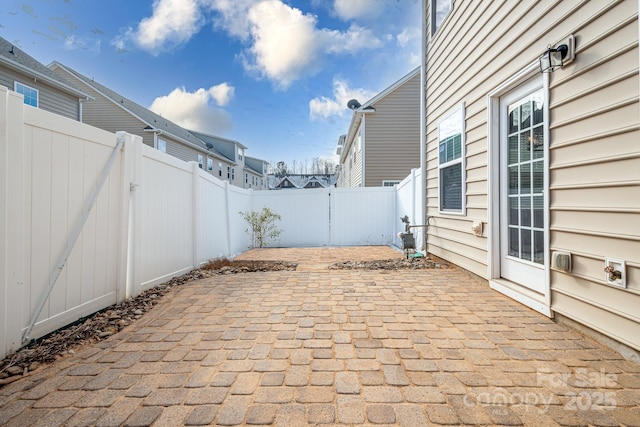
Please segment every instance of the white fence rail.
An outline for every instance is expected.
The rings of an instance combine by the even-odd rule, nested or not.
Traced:
[[[130,297],[215,258],[237,254],[247,249],[251,243],[246,224],[238,213],[268,206],[282,216],[278,226],[284,230],[273,246],[380,245],[399,243],[395,235],[402,227],[399,217],[408,214],[413,220],[420,215],[420,179],[415,172],[396,188],[317,189],[256,192],[235,187],[200,170],[195,162],[186,163],[142,144],[141,138],[124,133],[112,134],[23,104],[21,96],[0,86],[0,359],[24,345],[23,335],[33,326],[27,338],[37,338],[89,314]],[[46,289],[68,244],[71,231],[81,218],[83,209],[118,142],[124,140],[84,226],[48,298]],[[34,324],[30,324],[40,300],[45,299],[44,307]]]

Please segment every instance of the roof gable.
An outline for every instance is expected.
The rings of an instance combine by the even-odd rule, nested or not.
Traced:
[[[58,68],[63,70],[73,77],[90,87],[112,102],[131,114],[143,122],[149,127],[144,129],[149,132],[158,131],[203,150],[209,151],[212,155],[233,161],[232,158],[228,157],[214,148],[209,148],[205,142],[188,130],[159,115],[112,90],[101,84],[85,76],[69,67],[55,61],[48,66],[54,69]]]
[[[51,86],[80,98],[92,98],[61,77],[53,71],[5,39],[0,36],[0,63],[6,67],[37,78]]]

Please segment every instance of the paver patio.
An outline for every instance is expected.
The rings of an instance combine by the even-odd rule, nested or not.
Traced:
[[[387,425],[420,426],[432,424],[506,425],[640,425],[640,365],[501,295],[457,269],[382,271],[327,270],[330,262],[401,257],[401,253],[385,247],[354,248],[269,249],[248,251],[239,258],[300,261],[299,270],[221,275],[176,288],[139,321],[105,341],[87,347],[0,390],[0,425],[16,426],[211,425]]]

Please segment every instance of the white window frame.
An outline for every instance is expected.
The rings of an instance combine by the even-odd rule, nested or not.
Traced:
[[[241,161],[243,160],[244,150],[240,147],[238,147],[237,152],[239,160]]]
[[[446,14],[442,18],[442,20],[438,26],[436,24],[436,9],[438,4],[438,0],[431,0],[430,5],[430,33],[432,38],[442,26],[450,14],[453,9],[454,5],[454,0],[441,0],[441,2],[449,2],[449,9]]]
[[[198,154],[197,157],[198,164],[200,169],[203,169],[204,163],[204,156],[202,154]]]
[[[400,183],[402,181],[398,180],[382,180],[382,186],[385,187],[392,187]]]
[[[230,181],[231,177],[231,167],[229,166],[227,166],[227,179],[229,179]]]
[[[213,171],[213,159],[209,158],[207,158],[207,170],[211,172]]]
[[[466,126],[465,103],[463,102],[447,112],[440,120],[438,124],[438,206],[440,214],[466,216],[466,139],[465,135],[466,131]],[[461,165],[461,209],[443,209],[442,202],[442,188],[441,175],[443,170],[457,164]],[[448,120],[460,119],[461,148],[461,152],[460,156],[447,162],[441,163],[440,158],[440,143],[443,138],[447,138],[455,134],[448,134],[447,126],[449,126]]]
[[[23,95],[24,101],[25,104],[37,108],[39,107],[39,90],[23,83],[16,81],[14,81],[14,91]],[[27,102],[27,98],[24,93],[24,89],[35,92],[35,105],[31,104],[32,103]],[[23,88],[21,92],[19,89],[19,86]],[[30,95],[28,99],[31,99]]]
[[[218,162],[218,169],[219,177],[222,177],[223,166],[221,162]]]

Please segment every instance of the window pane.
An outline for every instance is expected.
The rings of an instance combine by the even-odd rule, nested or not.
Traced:
[[[526,260],[531,261],[532,257],[531,244],[531,231],[528,229],[521,229],[521,254],[520,258]]]
[[[519,257],[519,230],[516,228],[509,228],[509,244],[508,242],[509,254],[510,256]]]
[[[534,125],[541,124],[543,121],[543,100],[542,93],[539,91],[532,94],[532,97]]]
[[[512,166],[508,168],[509,180],[509,194],[517,194],[518,192],[518,166]]]
[[[520,198],[521,207],[520,205],[521,211],[521,219],[520,226],[531,227],[531,197],[525,196]]]
[[[543,209],[544,207],[543,196],[533,196],[533,219],[534,221],[533,226],[536,228],[543,228],[544,222],[544,213]]]
[[[533,153],[533,158],[535,159],[542,158],[544,154],[543,149],[544,151],[544,145],[543,126],[538,126],[533,129],[532,145]]]
[[[539,194],[543,192],[544,180],[544,164],[542,160],[532,162],[533,170],[533,193]]]
[[[508,123],[509,121],[509,128],[508,133],[510,134],[514,133],[518,131],[519,114],[519,109],[516,107],[510,107],[509,116]]]
[[[534,247],[533,262],[540,264],[544,264],[544,233],[541,231],[534,231]]]
[[[520,167],[520,194],[531,194],[531,164],[522,164]]]
[[[531,160],[530,141],[530,131],[526,131],[520,134],[520,161],[523,162]]]
[[[432,27],[431,34],[434,34],[441,25],[447,15],[450,11],[452,6],[452,0],[432,0],[432,7],[431,11],[432,15]]]
[[[525,101],[521,106],[520,111],[521,116],[520,119],[521,129],[525,129],[530,127],[531,125],[531,106],[529,101]]]
[[[462,210],[462,164],[457,164],[441,169],[440,172],[440,190],[441,210]]]
[[[518,141],[519,139],[517,134],[515,135],[509,136],[508,141],[508,161],[509,165],[515,164],[518,163]]]
[[[510,197],[509,200],[509,225],[519,225],[519,212],[518,197]]]

